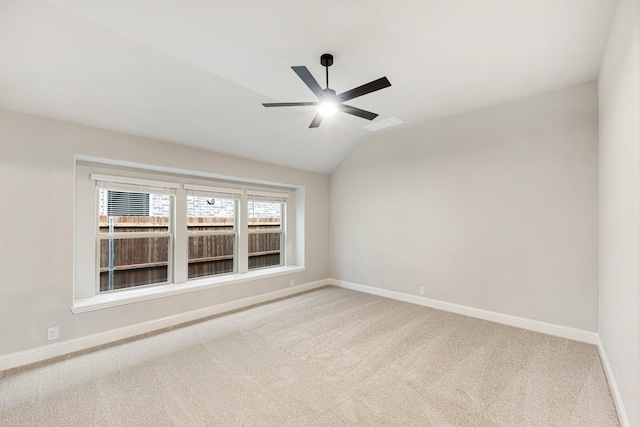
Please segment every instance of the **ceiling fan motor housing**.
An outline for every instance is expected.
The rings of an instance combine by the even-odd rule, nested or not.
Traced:
[[[323,98],[326,97],[331,97],[335,98],[336,96],[336,91],[330,88],[325,88],[327,89],[323,89]]]

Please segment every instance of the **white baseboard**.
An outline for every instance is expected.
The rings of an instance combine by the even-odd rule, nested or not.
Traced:
[[[622,427],[631,427],[624,405],[622,397],[619,390],[615,373],[610,363],[600,338],[598,338],[598,348],[600,356],[613,398],[619,418],[620,423]]]
[[[23,351],[0,356],[0,371],[6,370],[63,355],[147,333],[214,315],[285,297],[324,286],[329,285],[326,279],[295,286],[263,294],[253,296],[208,307],[150,321],[59,342]]]
[[[600,342],[597,333],[534,320],[490,311],[419,296],[363,285],[335,279],[329,279],[329,284],[336,286],[380,296],[464,315],[524,329],[596,345]]]

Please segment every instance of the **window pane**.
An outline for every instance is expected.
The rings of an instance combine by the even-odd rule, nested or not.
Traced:
[[[251,201],[248,202],[248,216],[249,228],[250,230],[263,229],[278,229],[281,227],[282,209],[282,202],[273,202]]]
[[[135,238],[129,239],[117,238],[100,240],[100,292],[152,284],[168,282],[168,269],[169,237],[154,237],[152,238]]]
[[[100,189],[99,200],[99,233],[145,232],[164,232],[169,231],[169,221],[171,206],[171,196],[162,194],[113,191]]]
[[[188,195],[187,199],[188,231],[213,231],[233,230],[235,225],[236,200],[213,197],[202,197]]]
[[[249,234],[249,269],[263,268],[264,267],[282,265],[281,248],[282,232],[275,232],[273,233],[261,233]]]
[[[234,272],[234,257],[235,235],[214,235],[212,236],[190,236],[188,240],[189,241],[188,256],[188,279],[200,277]]]

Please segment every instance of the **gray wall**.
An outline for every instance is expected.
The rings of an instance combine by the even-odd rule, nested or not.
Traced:
[[[619,0],[599,78],[600,136],[599,159],[600,177],[599,181],[600,209],[599,296],[599,332],[604,350],[611,365],[617,365],[617,382],[631,426],[640,426],[640,297],[639,285],[640,279],[640,61],[640,8],[638,0]]]
[[[326,279],[328,275],[328,200],[329,180],[327,176],[262,163],[190,148],[7,111],[0,109],[0,181],[4,183],[3,199],[0,205],[0,271],[2,275],[0,290],[0,325],[4,325],[0,340],[0,356],[46,345],[46,328],[59,325],[61,341],[162,318],[288,287],[291,278],[300,284]],[[74,171],[76,155],[92,156],[164,167],[305,187],[306,214],[305,233],[305,272],[184,294],[74,315],[69,311],[73,300],[74,254]]]
[[[330,239],[331,278],[416,295],[423,285],[429,298],[595,332],[597,328],[598,296],[597,273],[597,140],[598,134],[597,85],[591,82],[546,94],[380,135],[364,141],[331,175]],[[391,214],[384,204],[394,204]]]

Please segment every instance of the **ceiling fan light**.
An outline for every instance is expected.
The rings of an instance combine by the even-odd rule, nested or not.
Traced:
[[[337,104],[335,101],[331,100],[325,100],[320,103],[319,107],[319,111],[324,117],[328,117],[334,115],[337,111]]]

